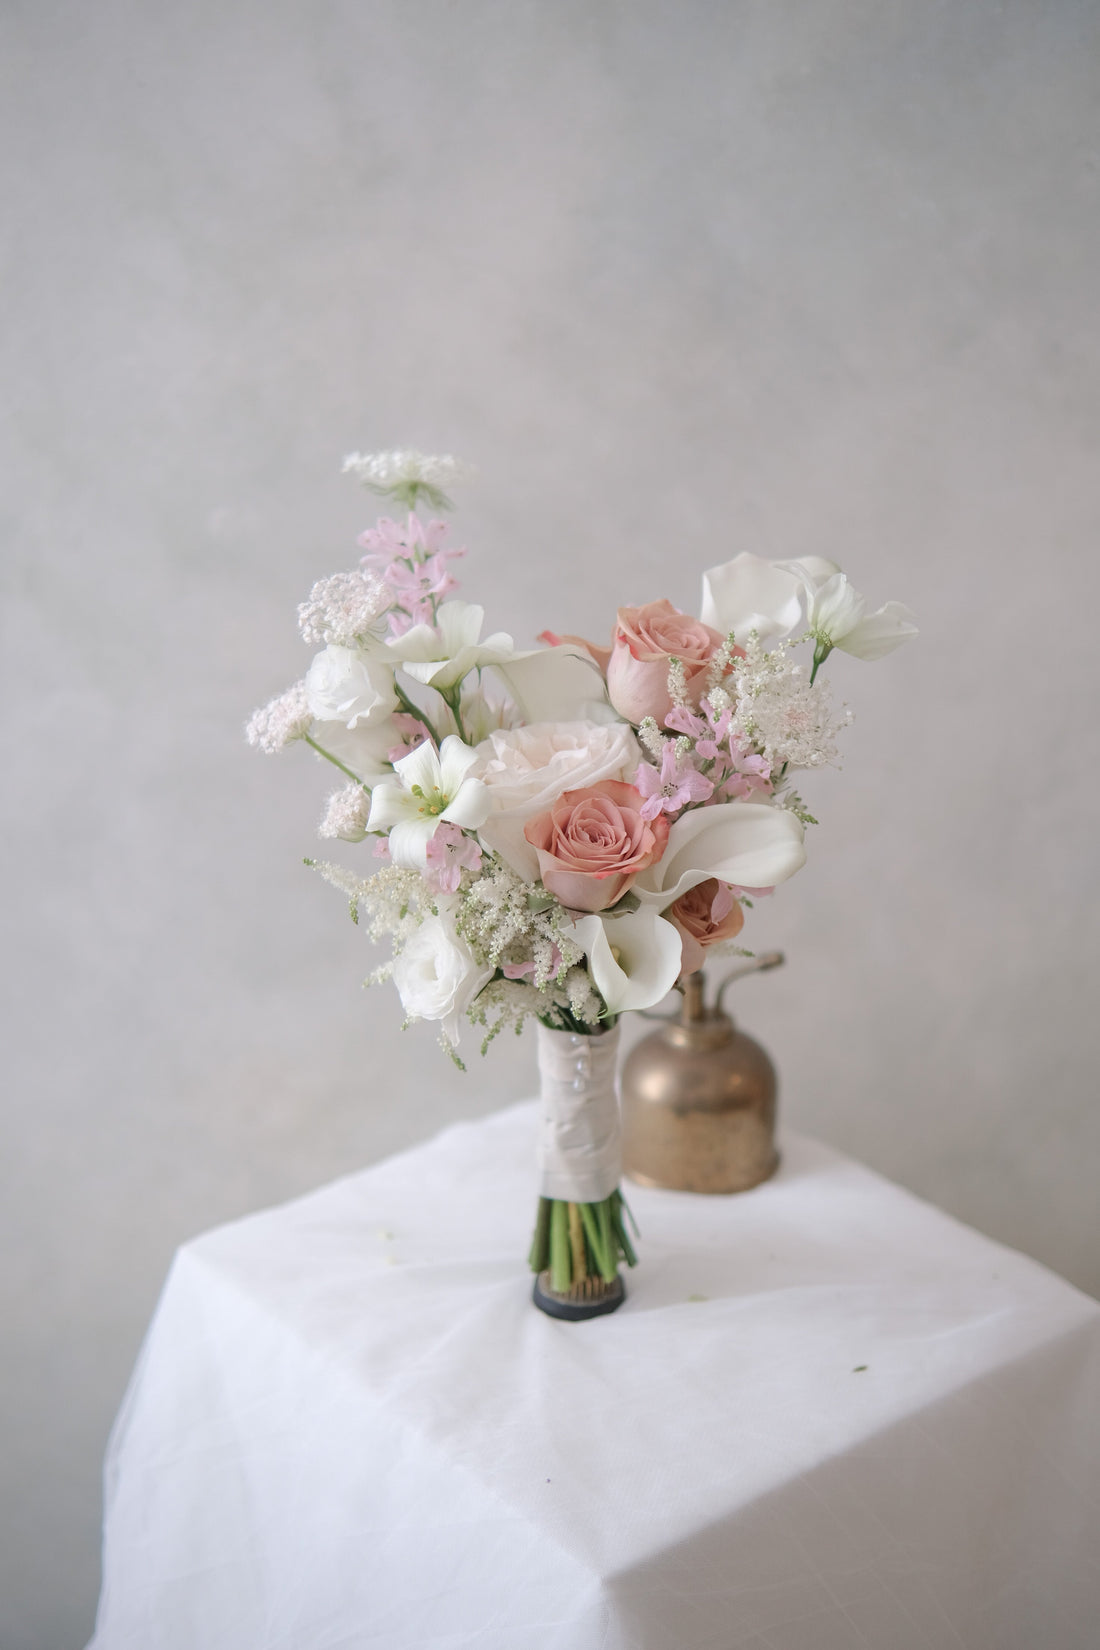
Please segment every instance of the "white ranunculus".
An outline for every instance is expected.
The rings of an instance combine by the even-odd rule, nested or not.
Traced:
[[[495,633],[481,642],[480,635],[484,614],[483,607],[461,601],[443,602],[438,608],[435,625],[419,624],[386,643],[386,648],[394,664],[399,664],[415,680],[443,692],[452,688],[474,669],[505,662],[513,657],[515,651],[512,638],[506,633]]]
[[[330,644],[314,658],[305,679],[309,709],[316,721],[339,721],[349,728],[381,721],[397,708],[398,702],[393,690],[393,668],[385,658],[361,648]]]
[[[458,1043],[461,1023],[466,1010],[493,975],[493,968],[478,963],[465,941],[456,932],[450,907],[441,900],[438,915],[426,917],[394,961],[393,977],[407,1015],[412,1020],[422,1019],[441,1023],[442,1031],[453,1047]]]
[[[792,876],[805,862],[804,827],[792,813],[773,805],[736,801],[686,811],[671,827],[664,856],[635,879],[631,889],[645,904],[664,909],[687,890],[712,877],[743,888],[772,887]]]
[[[388,833],[389,851],[394,864],[422,871],[427,865],[427,848],[441,822],[458,824],[463,830],[476,830],[483,822],[490,808],[488,788],[469,774],[477,759],[474,751],[455,735],[446,736],[438,753],[428,740],[394,763],[394,777],[374,785],[367,829]]]
[[[636,912],[613,918],[598,914],[585,916],[576,922],[570,934],[585,951],[592,980],[611,1013],[647,1009],[661,1000],[672,988],[681,970],[682,942],[679,930],[650,907],[644,906]]]
[[[522,835],[525,824],[552,806],[564,792],[589,786],[606,779],[632,780],[642,755],[630,727],[622,723],[599,725],[582,721],[540,723],[515,729],[496,731],[477,748],[478,762],[471,772],[487,786],[492,810],[478,832],[484,845],[500,853],[511,868],[530,882],[539,880],[539,864],[536,852]]]
[[[823,582],[807,587],[807,625],[825,654],[834,647],[869,662],[881,658],[918,633],[908,609],[898,602],[889,602],[872,614],[866,614],[866,599],[854,590],[843,573],[838,571]]]

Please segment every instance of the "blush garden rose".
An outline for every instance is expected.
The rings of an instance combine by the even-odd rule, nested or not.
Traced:
[[[688,699],[696,705],[702,692],[709,662],[722,646],[724,638],[709,626],[678,611],[666,598],[637,607],[619,608],[607,674],[608,692],[612,705],[626,720],[636,724],[650,716],[662,725],[674,705],[669,689],[669,668],[671,659],[679,659],[684,669],[684,686]]]
[[[636,876],[659,859],[667,843],[669,827],[664,815],[647,821],[641,813],[643,798],[635,786],[609,779],[597,785],[566,792],[549,811],[528,822],[523,833],[536,852],[542,884],[568,909],[594,913],[607,909],[625,894]]]

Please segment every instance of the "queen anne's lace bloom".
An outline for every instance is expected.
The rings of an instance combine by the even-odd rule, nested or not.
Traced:
[[[815,768],[833,762],[838,755],[834,736],[850,722],[850,712],[844,711],[838,718],[834,714],[827,682],[821,679],[811,685],[808,676],[798,666],[765,679],[740,713],[749,719],[744,731],[749,732],[771,767]]]
[[[372,490],[387,491],[410,481],[420,482],[432,487],[444,488],[470,478],[473,470],[452,455],[425,455],[416,450],[410,449],[367,454],[351,453],[344,459],[343,473],[353,475]]]
[[[269,754],[277,753],[292,742],[304,738],[310,729],[313,719],[308,700],[305,680],[299,682],[255,712],[245,728],[249,744]]]
[[[333,575],[314,584],[307,599],[297,610],[302,638],[310,645],[334,644],[349,647],[366,638],[375,624],[391,608],[395,593],[379,578],[369,573],[356,570]]]

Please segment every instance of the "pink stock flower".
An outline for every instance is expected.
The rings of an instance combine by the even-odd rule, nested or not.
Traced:
[[[462,868],[476,870],[481,866],[482,854],[476,842],[464,833],[457,823],[441,822],[427,845],[426,854],[429,884],[438,892],[454,893],[459,889]]]
[[[708,723],[703,716],[697,715],[684,706],[674,706],[665,719],[665,726],[696,741],[708,732]],[[703,701],[703,708],[707,706],[707,701]]]
[[[465,554],[464,547],[446,547],[443,542],[449,526],[443,521],[434,520],[425,525],[412,512],[403,526],[388,518],[381,518],[375,528],[362,533],[358,542],[368,552],[361,558],[361,565],[381,576],[394,595],[394,604],[389,614],[390,638],[402,635],[416,624],[434,624],[439,601],[458,588],[458,582],[448,570],[448,562]]]
[[[645,763],[638,765],[634,784],[646,800],[640,811],[644,819],[651,820],[661,813],[676,813],[692,802],[706,802],[715,789],[713,782],[693,767],[689,756],[677,757],[675,741],[669,740],[664,743],[661,768]]]
[[[723,782],[728,795],[735,799],[748,799],[756,792],[770,794],[773,788],[770,778],[770,765],[766,758],[755,753],[734,732],[729,739],[729,758],[733,766],[733,772]]]
[[[405,712],[394,712],[390,718],[390,723],[401,737],[399,741],[387,750],[387,760],[391,763],[395,763],[426,741],[431,741],[431,736],[425,724],[413,715]]]

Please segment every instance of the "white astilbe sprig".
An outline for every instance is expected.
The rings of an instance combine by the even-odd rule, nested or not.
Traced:
[[[360,842],[366,837],[371,798],[370,791],[362,784],[353,782],[332,793],[328,799],[325,813],[318,828],[318,835],[323,838]]]
[[[562,983],[562,989],[570,1012],[577,1021],[596,1026],[606,1012],[606,1005],[594,988],[586,968],[577,966],[569,970]]]
[[[430,892],[420,875],[415,871],[388,864],[369,877],[363,878],[342,866],[328,862],[306,860],[307,864],[318,872],[325,881],[346,895],[352,920],[360,924],[373,941],[392,938],[396,954],[424,918],[436,909]],[[392,970],[392,961],[378,970],[372,981],[387,978]]]
[[[822,678],[812,684],[803,665],[790,662],[790,644],[783,642],[767,653],[754,633],[747,641],[745,658],[739,662],[729,695],[733,708],[732,728],[753,744],[774,769],[820,767],[837,760],[835,737],[852,719],[847,708],[835,714],[827,682]]]
[[[504,1030],[512,1029],[517,1036],[521,1033],[527,1019],[547,1015],[547,1005],[545,993],[522,981],[494,979],[484,987],[469,1010],[467,1016],[471,1023],[484,1027],[486,1033],[481,1045],[481,1054],[485,1053],[493,1040]]]
[[[421,493],[435,509],[452,508],[445,489],[472,478],[473,470],[452,455],[427,455],[411,449],[368,454],[351,453],[344,460],[343,473],[353,475],[373,493],[393,497],[414,510]]]
[[[249,744],[268,754],[275,754],[294,741],[304,738],[309,732],[314,720],[309,705],[305,680],[297,683],[254,713],[246,727],[246,734]]]
[[[316,582],[311,589],[308,599],[298,607],[299,626],[304,641],[311,645],[331,644],[348,647],[365,638],[393,604],[395,594],[384,582],[371,574],[358,569],[336,574]]]
[[[463,893],[456,926],[479,958],[495,967],[530,961],[534,963],[533,983],[537,989],[547,984],[552,973],[569,968],[584,957],[583,949],[571,938],[561,909],[555,902],[548,904],[544,890],[537,884],[526,882],[496,854],[486,861],[487,868]]]

